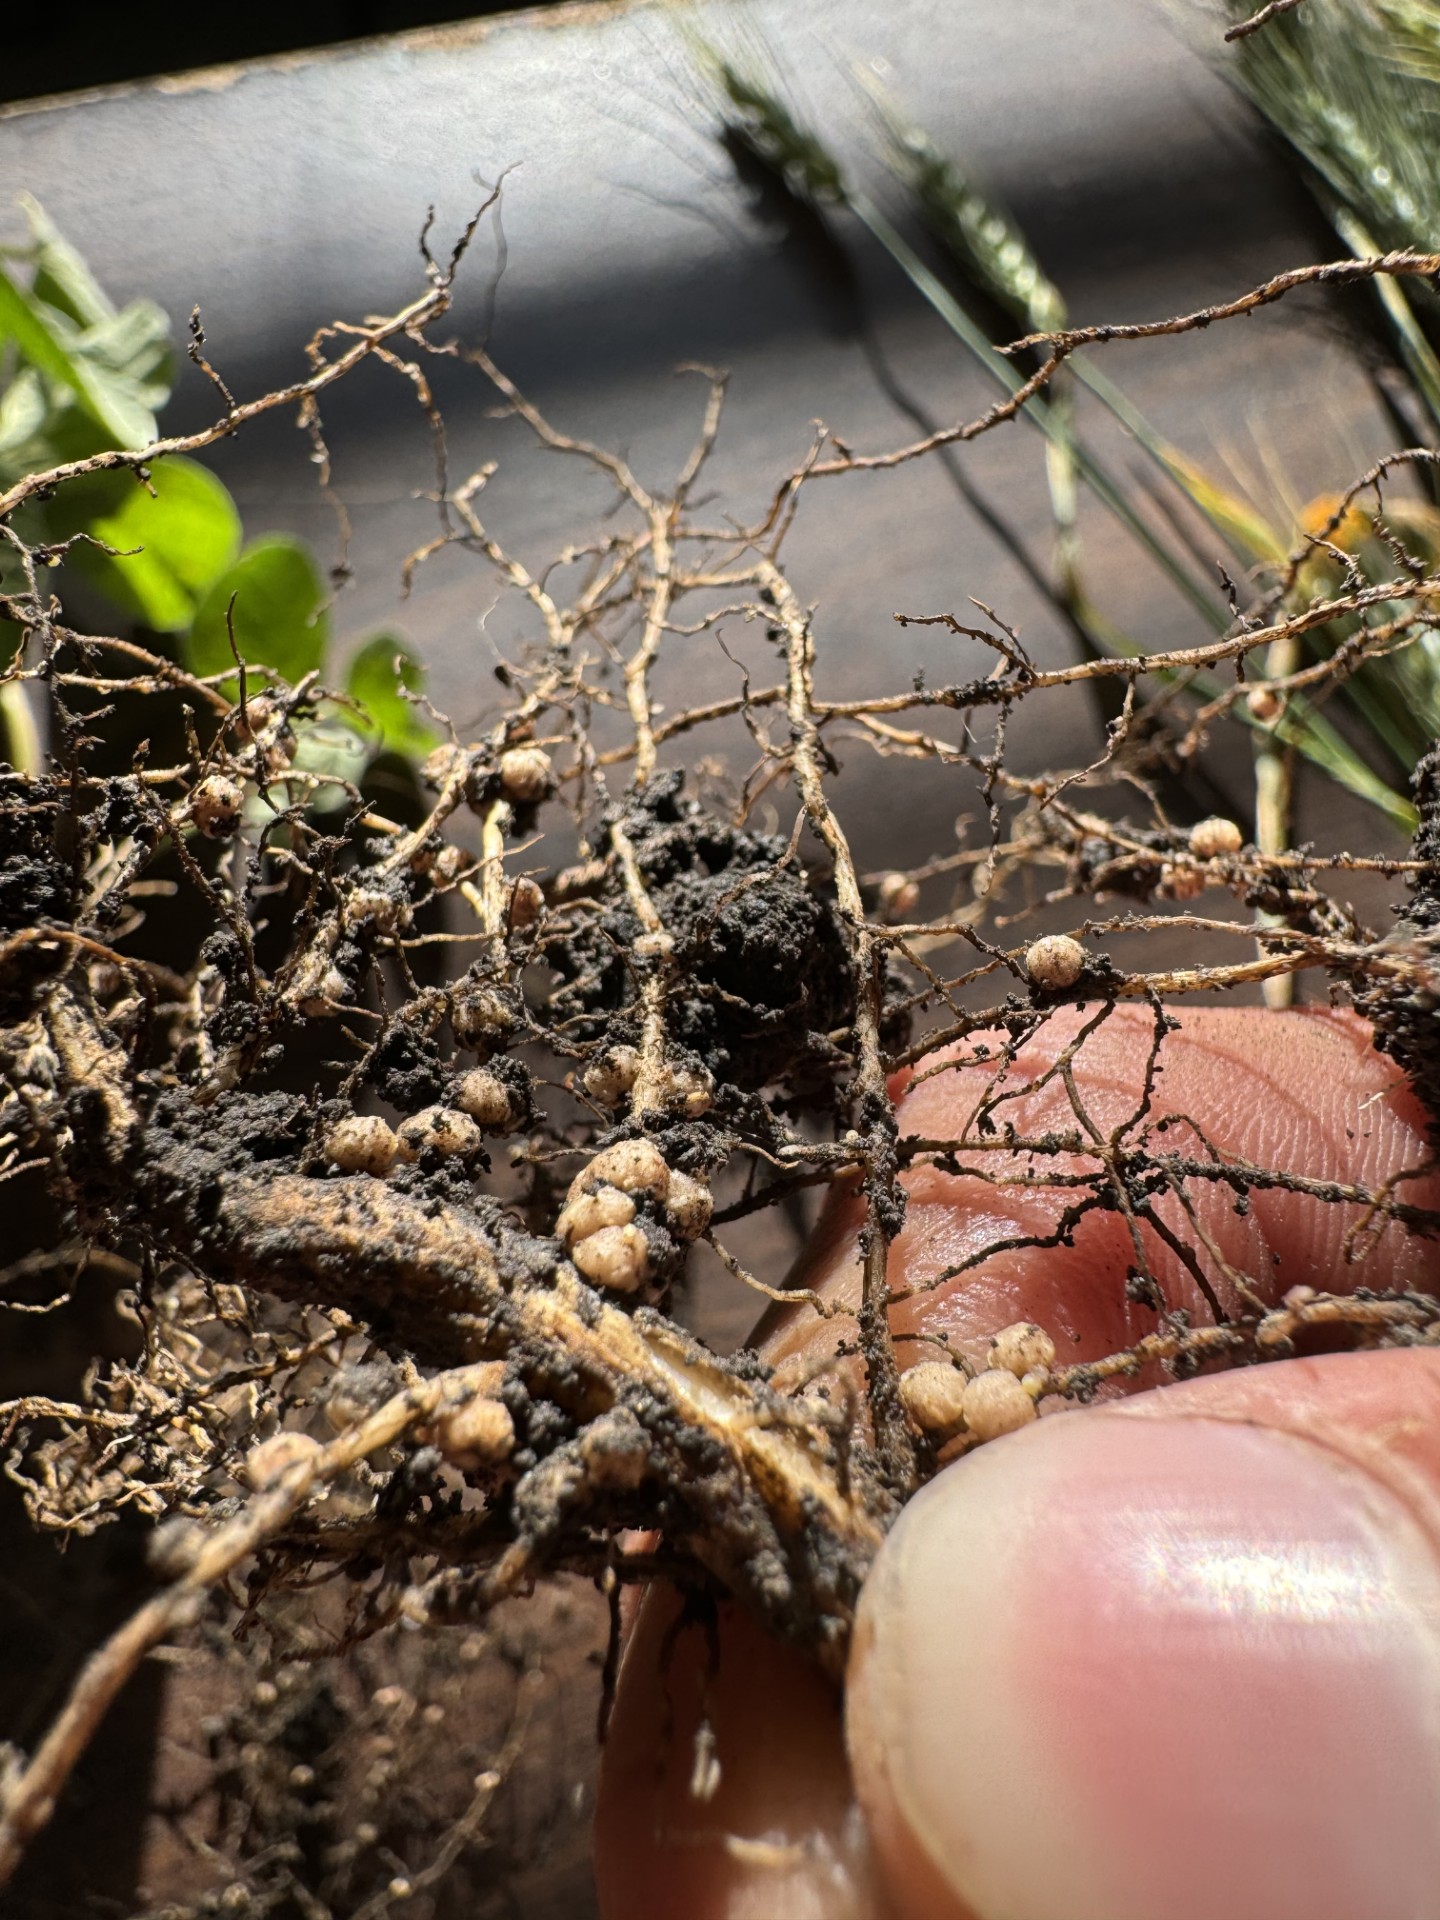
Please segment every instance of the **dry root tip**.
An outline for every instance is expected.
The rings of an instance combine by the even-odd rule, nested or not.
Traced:
[[[1054,1341],[1045,1329],[1033,1321],[1012,1323],[992,1336],[988,1358],[988,1367],[1005,1370],[1019,1379],[1038,1370],[1049,1370],[1057,1357]]]
[[[398,1135],[400,1146],[407,1156],[414,1157],[428,1149],[448,1157],[465,1157],[479,1151],[482,1141],[481,1129],[468,1114],[455,1108],[432,1106],[406,1119],[400,1127]]]
[[[985,1442],[1018,1429],[1038,1417],[1036,1403],[1021,1381],[1008,1371],[993,1368],[978,1375],[967,1384],[964,1394],[963,1411],[965,1428],[976,1442]]]
[[[927,1361],[905,1371],[900,1377],[899,1390],[906,1413],[921,1432],[938,1445],[961,1431],[964,1425],[964,1398],[968,1382],[963,1370],[945,1361]]]
[[[618,1108],[633,1089],[640,1067],[640,1055],[634,1047],[622,1045],[610,1049],[586,1069],[582,1082],[585,1094],[599,1106],[608,1109]]]
[[[502,753],[498,763],[498,772],[501,790],[506,800],[516,805],[536,804],[545,799],[554,788],[552,764],[548,755],[537,746],[514,747]]]
[[[1063,990],[1073,986],[1083,972],[1086,962],[1085,951],[1078,941],[1068,935],[1044,936],[1032,944],[1025,955],[1026,972],[1034,985],[1047,990]]]
[[[363,1173],[379,1177],[391,1171],[400,1152],[400,1142],[395,1132],[386,1121],[378,1116],[353,1115],[337,1122],[324,1137],[324,1151],[331,1164],[341,1171]]]
[[[455,1107],[475,1121],[482,1131],[507,1132],[517,1121],[519,1104],[513,1091],[500,1077],[484,1068],[475,1068],[462,1075],[453,1088],[452,1095]]]
[[[634,1224],[605,1226],[580,1241],[573,1249],[572,1258],[577,1269],[594,1284],[612,1291],[628,1294],[639,1290],[648,1280],[651,1271],[648,1245],[642,1229]]]
[[[1243,845],[1243,837],[1239,826],[1231,820],[1216,815],[1197,822],[1189,831],[1189,850],[1198,858],[1206,859],[1238,853]]]
[[[199,831],[208,838],[218,840],[230,837],[238,826],[243,808],[244,792],[240,784],[224,775],[209,775],[197,784],[191,795],[191,815]]]
[[[276,1486],[289,1470],[301,1463],[312,1461],[321,1450],[321,1444],[309,1435],[292,1431],[282,1431],[271,1436],[250,1449],[245,1458],[242,1471],[244,1480],[256,1491],[264,1491]]]
[[[1279,717],[1283,707],[1282,697],[1269,687],[1257,687],[1246,695],[1246,706],[1253,719],[1262,724],[1269,725]]]

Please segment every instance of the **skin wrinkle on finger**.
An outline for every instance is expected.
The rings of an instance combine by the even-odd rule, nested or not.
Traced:
[[[1284,1150],[1294,1170],[1375,1185],[1427,1156],[1422,1119],[1391,1065],[1373,1052],[1363,1023],[1343,1014],[1181,1010],[1181,1032],[1166,1039],[1154,1111],[1188,1111],[1223,1151],[1262,1163]],[[624,1664],[601,1800],[602,1912],[632,1920],[781,1920],[805,1911],[793,1880],[780,1904],[775,1878],[692,1846],[670,1846],[652,1819],[641,1819],[612,1757],[627,1729],[640,1740],[654,1793],[657,1655],[634,1644]],[[1062,1359],[1115,1350],[1154,1321],[1122,1298],[1129,1239],[1113,1216],[1095,1214],[1070,1248],[1000,1254],[949,1287],[920,1295],[892,1315],[898,1329],[943,1326],[957,1345],[978,1354],[999,1324],[1033,1316],[1061,1336]],[[797,1740],[828,1732],[838,1748],[836,1713],[792,1692],[783,1664],[767,1668],[763,1684],[748,1685],[754,1665],[743,1647],[735,1664],[723,1632],[717,1698],[734,1689],[722,1759],[732,1793],[763,1776],[771,1821],[789,1832],[808,1819],[825,1834],[847,1832],[850,1787],[843,1767],[798,1756]],[[1340,1287],[1434,1284],[1437,1250],[1393,1225],[1374,1237],[1366,1263],[1340,1268],[1343,1237],[1356,1212],[1293,1194],[1255,1194],[1249,1222],[1235,1221],[1222,1189],[1205,1187],[1203,1200],[1219,1195],[1225,1219],[1201,1212],[1233,1259],[1232,1223],[1252,1235],[1242,1251],[1259,1266],[1281,1253],[1265,1284],[1272,1294],[1300,1280]],[[912,1198],[905,1229],[891,1252],[891,1285],[907,1285],[1036,1221],[1021,1192],[916,1167],[904,1178]],[[1133,1112],[1153,1023],[1144,1009],[1121,1009],[1086,1041],[1077,1073],[1089,1110],[1107,1127]],[[903,1920],[975,1920],[913,1844],[882,1792],[870,1795],[866,1813],[877,1854],[910,1860]],[[911,1081],[899,1115],[901,1134],[948,1135],[973,1111],[984,1083],[977,1068],[961,1067]],[[842,1194],[823,1215],[801,1278],[835,1300],[850,1286],[853,1226]],[[1293,1362],[1165,1389],[1108,1407],[1107,1420],[1186,1412],[1192,1394],[1238,1391],[1243,1382],[1307,1382]],[[847,1326],[791,1312],[772,1318],[771,1357],[789,1355],[798,1376]],[[1015,1074],[1043,1071],[1086,1016],[1066,1010],[1022,1052]],[[991,1763],[969,1711],[950,1707],[949,1770]],[[1405,1463],[1406,1432],[1393,1431],[1386,1443],[1394,1492],[1409,1502],[1407,1475],[1424,1476],[1424,1459]],[[668,1749],[673,1790],[684,1792],[690,1769],[689,1733],[678,1715]],[[974,1476],[1018,1442],[1013,1436],[971,1456],[955,1471]],[[1433,1174],[1401,1190],[1416,1205],[1440,1205],[1440,1183]],[[857,1887],[844,1920],[877,1920],[882,1908]],[[1036,1435],[1062,1423],[1074,1432],[1099,1414],[1065,1414],[1028,1431]],[[791,1782],[809,1776],[817,1790],[804,1807],[790,1800]],[[1243,1425],[1260,1415],[1229,1401],[1216,1417]],[[934,1350],[901,1340],[901,1360],[911,1364]],[[871,1583],[883,1597],[888,1548]],[[1175,1283],[1181,1305],[1194,1295],[1185,1276]],[[866,1642],[865,1608],[857,1639],[857,1665]],[[999,1109],[1021,1123],[1025,1102]],[[1326,1393],[1314,1386],[1319,1421]],[[1343,1920],[1319,1910],[1306,1920]],[[1163,1248],[1155,1263],[1171,1279]]]
[[[1093,1156],[971,1153],[970,1164],[1018,1180],[1005,1188],[922,1164],[904,1177],[909,1203],[905,1227],[891,1249],[891,1291],[910,1297],[891,1311],[904,1365],[926,1356],[910,1333],[943,1334],[957,1350],[977,1357],[997,1324],[1033,1317],[1056,1337],[1061,1363],[1099,1358],[1154,1331],[1156,1314],[1125,1291],[1135,1249],[1119,1213],[1095,1209],[1078,1222],[1070,1246],[1002,1249],[1008,1239],[1052,1236],[1076,1189],[1017,1184],[1020,1178],[1096,1172]],[[1282,1171],[1374,1187],[1428,1158],[1422,1118],[1393,1066],[1373,1051],[1364,1022],[1338,1011],[1184,1010],[1178,1031],[1163,1042],[1147,1126],[1151,1150],[1205,1158],[1197,1128],[1223,1154]],[[1232,1190],[1221,1182],[1190,1179],[1185,1188],[1197,1222],[1231,1264],[1272,1300],[1292,1284],[1424,1286],[1433,1283],[1437,1249],[1392,1222],[1365,1236],[1348,1264],[1345,1248],[1361,1210],[1279,1190],[1251,1192],[1242,1218]],[[1105,1132],[1136,1114],[1154,1027],[1148,1010],[1124,1005],[1112,1011],[1080,1047],[1075,1069],[1088,1113]],[[1022,1089],[1047,1070],[1095,1009],[1062,1009],[1020,1050],[1001,1083],[1022,1096],[1002,1102],[995,1114],[1031,1136],[1077,1127],[1072,1106],[1058,1076],[1031,1093]],[[897,1086],[901,1137],[960,1138],[1000,1070],[994,1062],[971,1064],[979,1037],[952,1051],[962,1064]],[[855,1298],[854,1203],[842,1193],[833,1199],[801,1281],[832,1304]],[[1208,1325],[1214,1318],[1191,1273],[1150,1226],[1141,1226],[1147,1261],[1169,1305]],[[844,1340],[843,1318],[817,1337],[812,1319],[794,1310],[773,1322],[771,1351],[779,1360],[811,1366],[817,1351]],[[1155,1210],[1176,1236],[1195,1247],[1198,1235],[1178,1200],[1166,1195]],[[1433,1173],[1401,1189],[1415,1205],[1440,1205],[1440,1177]],[[1229,1283],[1201,1245],[1195,1250],[1227,1312],[1238,1303]],[[1001,1247],[955,1279],[934,1286],[935,1275]],[[1154,1124],[1173,1115],[1184,1119],[1157,1133]]]

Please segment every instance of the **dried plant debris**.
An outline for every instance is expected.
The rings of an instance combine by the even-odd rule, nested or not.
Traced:
[[[1385,507],[1411,467],[1380,462],[1238,602],[1226,631],[1158,652],[1042,667],[996,613],[900,611],[981,651],[969,678],[829,696],[822,622],[784,566],[795,503],[830,477],[894,467],[1003,425],[1069,361],[1111,339],[1174,336],[1277,301],[1294,287],[1435,275],[1440,258],[1408,252],[1291,272],[1234,301],[1146,326],[1089,327],[1033,339],[1035,372],[982,417],[877,455],[822,437],[749,524],[695,498],[721,419],[724,381],[711,377],[695,447],[668,490],[647,487],[622,458],[557,429],[480,348],[440,336],[464,242],[401,314],[320,335],[308,379],[159,447],[113,448],[14,481],[0,499],[0,615],[17,630],[5,689],[48,704],[49,759],[0,769],[0,1181],[43,1198],[54,1234],[20,1265],[36,1311],[88,1264],[115,1278],[135,1341],[60,1398],[25,1396],[4,1407],[7,1469],[39,1527],[73,1537],[132,1511],[154,1524],[155,1593],[92,1659],[47,1734],[4,1785],[0,1873],[10,1872],[117,1690],[151,1647],[196,1630],[225,1582],[246,1630],[281,1631],[287,1596],[324,1584],[337,1595],[331,1652],[357,1648],[401,1620],[477,1631],[493,1609],[556,1573],[616,1587],[665,1572],[698,1591],[729,1590],[838,1675],[859,1587],[888,1523],[939,1460],[1022,1425],[1046,1399],[1087,1400],[1109,1378],[1286,1354],[1315,1329],[1364,1344],[1435,1339],[1440,1302],[1424,1294],[1293,1295],[1274,1307],[1197,1232],[1184,1254],[1209,1314],[1173,1312],[1140,1267],[1131,1281],[1151,1327],[1132,1349],[1064,1367],[1044,1327],[1004,1329],[985,1364],[891,1337],[887,1250],[904,1222],[906,1169],[978,1167],[1018,1145],[1004,1119],[1021,1050],[1060,1010],[1083,1006],[1086,1033],[1129,1000],[1151,1009],[1157,1058],[1173,1000],[1309,973],[1363,1009],[1433,1115],[1440,1114],[1440,800],[1433,752],[1415,772],[1416,839],[1359,856],[1257,847],[1244,809],[1178,823],[1155,800],[1161,774],[1194,769],[1240,705],[1254,726],[1372,666],[1434,645],[1440,579]],[[367,358],[400,370],[440,433],[424,371],[433,356],[463,362],[545,446],[604,478],[613,508],[548,567],[501,546],[478,512],[490,474],[437,476],[440,524],[409,570],[451,545],[471,554],[528,620],[486,727],[470,739],[419,700],[406,661],[391,659],[393,691],[421,712],[404,807],[300,749],[338,696],[313,664],[291,676],[234,648],[203,673],[145,633],[96,634],[69,623],[26,508],[99,471],[142,479],[275,407],[294,406],[317,435],[324,390]],[[1235,1196],[1286,1185],[1416,1234],[1440,1225],[1397,1184],[1371,1192],[1196,1150],[1180,1159],[1143,1107],[1113,1138],[1077,1126],[1026,1142],[1032,1183],[1069,1194],[1061,1235],[1089,1208],[1118,1209],[1139,1237],[1161,1196],[1221,1180]],[[983,828],[952,848],[868,875],[854,862],[836,756],[841,745],[937,765]],[[859,1303],[840,1307],[744,1266],[725,1242],[730,1222],[840,1179],[861,1206]],[[833,1326],[832,1356],[797,1386],[748,1350],[722,1359],[671,1314],[691,1252]],[[899,1139],[886,1079],[942,1040],[965,1041],[995,1086],[964,1139]],[[1005,724],[1021,703],[1068,700],[1110,679],[1121,701],[1098,755],[1045,773],[1011,770]],[[744,648],[731,693],[698,707],[655,695],[670,656],[705,643]],[[1362,499],[1394,565],[1380,582],[1349,568],[1330,535]],[[244,1800],[252,1823],[288,1793],[315,1815],[332,1790],[307,1758]],[[264,1747],[268,1692],[215,1732],[215,1763]],[[1343,889],[1359,875],[1405,892],[1396,926],[1372,931]],[[369,1845],[359,1831],[324,1842],[335,1888]],[[1187,962],[1147,966],[1147,936],[1185,930]],[[1338,568],[1297,592],[1303,567],[1322,548]],[[728,725],[728,772],[705,745]],[[368,1914],[383,1893],[354,1865]]]

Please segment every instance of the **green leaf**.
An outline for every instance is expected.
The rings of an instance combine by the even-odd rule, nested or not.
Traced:
[[[35,298],[68,315],[79,327],[88,328],[113,317],[116,310],[80,254],[61,236],[38,201],[25,192],[17,196],[31,229],[35,269],[31,291]]]
[[[85,336],[77,333],[67,317],[22,288],[0,266],[0,341],[12,340],[22,358],[57,387],[70,391],[111,444],[137,448],[156,438],[155,416],[124,368],[124,353],[143,349],[147,373],[153,373],[157,309],[144,302],[103,323],[102,362],[92,362],[82,346]]]
[[[439,735],[423,721],[416,706],[402,695],[401,688],[416,694],[424,688],[425,672],[417,658],[395,634],[386,632],[373,636],[352,658],[346,676],[346,690],[365,710],[360,725],[384,750],[421,755],[438,742]]]
[[[88,475],[61,488],[47,510],[48,531],[58,539],[83,531],[118,551],[113,558],[85,542],[71,550],[70,560],[117,606],[159,632],[178,632],[190,626],[209,588],[235,562],[241,547],[241,523],[234,502],[223,484],[204,467],[181,457],[155,463],[151,470],[152,495],[130,472]]]
[[[245,664],[269,666],[291,685],[322,664],[328,640],[329,624],[325,585],[309,549],[291,537],[271,534],[252,542],[208,590],[182,647],[186,664],[199,675],[222,673],[233,664],[225,617],[233,596],[233,622],[236,645]]]
[[[296,771],[321,775],[358,786],[371,754],[371,743],[352,725],[319,720],[297,726],[293,765]],[[315,812],[330,812],[349,804],[349,796],[343,787],[327,785],[309,790],[306,803]]]

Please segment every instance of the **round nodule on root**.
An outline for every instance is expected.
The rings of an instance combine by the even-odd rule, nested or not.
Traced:
[[[509,892],[507,914],[509,925],[514,929],[525,930],[538,923],[544,911],[545,902],[542,888],[532,879],[522,876],[514,882]]]
[[[901,1374],[899,1385],[900,1395],[907,1414],[922,1432],[937,1442],[950,1438],[964,1426],[964,1398],[968,1382],[964,1372],[949,1362],[925,1361]]]
[[[457,1109],[437,1105],[423,1110],[403,1121],[398,1134],[400,1145],[411,1155],[418,1155],[428,1149],[446,1156],[461,1157],[472,1154],[480,1148],[482,1136],[479,1127],[469,1115]]]
[[[393,1167],[400,1150],[400,1143],[395,1132],[382,1117],[370,1115],[351,1115],[337,1122],[324,1137],[324,1150],[329,1161],[341,1171],[383,1176]]]
[[[1067,935],[1043,936],[1032,944],[1025,955],[1026,972],[1034,985],[1047,990],[1063,990],[1073,986],[1083,972],[1086,962],[1085,950],[1078,941]]]
[[[1246,706],[1252,718],[1263,725],[1269,725],[1280,716],[1283,706],[1282,696],[1267,685],[1253,688],[1246,696]]]
[[[988,1360],[989,1367],[1003,1369],[1018,1378],[1037,1370],[1052,1368],[1056,1357],[1055,1343],[1046,1330],[1035,1322],[1023,1321],[1014,1323],[998,1331],[991,1339]]]
[[[407,922],[409,917],[408,905],[402,900],[378,888],[356,887],[345,902],[345,917],[348,925],[357,929],[368,929],[383,934],[392,934]]]
[[[513,1125],[516,1115],[516,1103],[512,1090],[499,1076],[483,1068],[475,1068],[463,1074],[453,1088],[454,1105],[474,1120],[484,1131],[503,1131]]]
[[[667,1104],[677,1109],[687,1118],[698,1118],[709,1110],[713,1103],[714,1091],[713,1081],[708,1072],[683,1066],[668,1071]]]
[[[629,1193],[646,1192],[663,1202],[669,1191],[671,1176],[670,1170],[658,1148],[648,1139],[636,1139],[617,1143],[600,1151],[572,1183],[569,1193],[570,1199],[605,1183]]]
[[[216,774],[201,780],[191,793],[191,815],[198,829],[208,838],[219,840],[230,837],[238,826],[244,802],[244,791],[239,783],[225,776]]]
[[[459,774],[468,760],[468,756],[463,748],[449,743],[444,743],[434,748],[426,757],[420,767],[421,776],[427,785],[436,789],[443,788],[450,779]]]
[[[471,1050],[484,1051],[498,1047],[516,1031],[519,1023],[515,1007],[510,997],[500,989],[484,985],[458,988],[450,1000],[450,1018],[452,1030],[458,1043]]]
[[[1224,817],[1212,816],[1197,822],[1189,831],[1189,849],[1196,857],[1205,859],[1238,853],[1243,845],[1243,836],[1239,827],[1235,822]]]
[[[290,1469],[303,1462],[312,1462],[322,1450],[319,1442],[307,1434],[291,1431],[281,1431],[260,1442],[247,1452],[243,1466],[243,1477],[254,1490],[264,1491],[275,1486]]]
[[[987,1441],[1018,1429],[1038,1417],[1034,1400],[1014,1374],[1003,1369],[993,1368],[978,1375],[968,1383],[964,1391],[963,1412],[965,1426],[977,1441]]]
[[[631,1293],[642,1287],[650,1275],[649,1249],[644,1233],[638,1225],[631,1224],[604,1227],[577,1243],[571,1253],[576,1269],[597,1286],[621,1293]]]
[[[636,1205],[630,1194],[610,1185],[603,1185],[591,1191],[579,1193],[566,1204],[556,1223],[556,1235],[566,1244],[572,1246],[607,1228],[627,1226],[635,1219]]]
[[[617,1108],[633,1089],[640,1068],[640,1055],[634,1047],[621,1045],[609,1049],[586,1069],[582,1082],[585,1093],[599,1106],[609,1109]]]
[[[700,1237],[709,1227],[713,1212],[713,1198],[710,1187],[703,1181],[681,1171],[671,1173],[666,1211],[678,1237],[685,1242],[692,1242]]]
[[[447,1458],[464,1467],[475,1467],[499,1462],[508,1458],[514,1447],[515,1433],[513,1418],[503,1402],[492,1396],[494,1381],[486,1381],[474,1394],[454,1405],[442,1406],[431,1424],[432,1438]],[[503,1370],[495,1367],[485,1370],[498,1376]]]
[[[502,793],[511,804],[535,804],[546,798],[553,788],[553,773],[550,758],[541,748],[531,746],[509,748],[500,755],[497,769]]]

